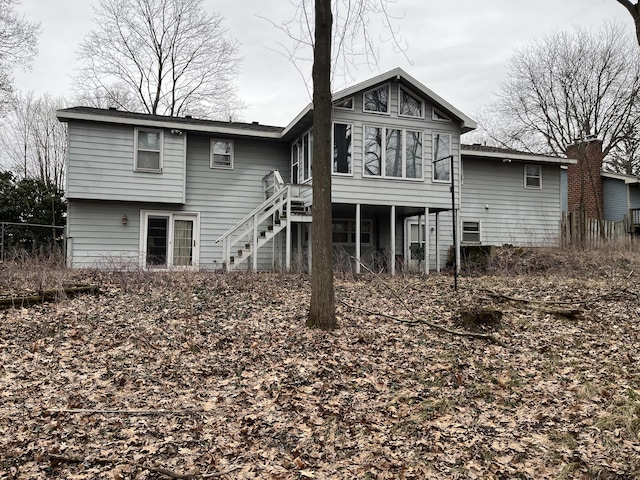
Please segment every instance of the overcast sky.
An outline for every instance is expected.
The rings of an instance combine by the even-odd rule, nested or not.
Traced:
[[[380,55],[379,66],[373,72],[364,67],[358,71],[354,83],[399,66],[466,114],[472,117],[492,97],[505,74],[506,65],[514,50],[553,32],[572,29],[574,24],[599,30],[607,20],[624,24],[631,32],[631,16],[614,0],[399,0],[392,8],[400,34],[408,44],[407,59],[394,51],[377,33],[374,38],[379,39]],[[310,100],[303,81],[291,63],[275,51],[278,42],[287,42],[286,37],[260,16],[279,22],[293,15],[294,9],[288,0],[205,0],[206,8],[212,12],[220,12],[230,33],[241,42],[241,51],[244,61],[237,85],[240,96],[249,106],[242,114],[242,120],[283,126],[289,123]],[[39,41],[39,52],[31,72],[15,72],[16,85],[20,90],[72,97],[71,77],[77,64],[76,57],[78,46],[84,36],[93,26],[93,7],[98,0],[23,0],[22,10],[27,19],[41,23],[42,32]],[[374,20],[370,29],[383,31],[378,20]]]

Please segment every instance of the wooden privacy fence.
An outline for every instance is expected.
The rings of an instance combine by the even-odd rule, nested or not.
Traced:
[[[618,222],[588,218],[584,212],[564,212],[562,217],[560,229],[561,244],[564,248],[569,246],[595,248],[614,244],[620,246],[633,244],[634,238],[628,216],[625,215],[624,220]]]

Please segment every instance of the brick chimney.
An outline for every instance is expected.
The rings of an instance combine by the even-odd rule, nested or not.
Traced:
[[[603,219],[604,215],[603,204],[603,184],[601,174],[603,160],[602,141],[595,138],[588,137],[567,147],[566,154],[568,158],[577,160],[577,164],[568,166],[567,178],[568,182],[568,212],[579,212],[584,209],[588,218]]]

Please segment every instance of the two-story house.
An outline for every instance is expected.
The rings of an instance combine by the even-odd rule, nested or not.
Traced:
[[[244,269],[306,269],[311,258],[313,146],[312,105],[308,106],[286,127],[140,114],[108,109],[74,107],[58,111],[58,118],[69,125],[67,176],[68,219],[67,226],[68,263],[74,267]],[[332,179],[333,239],[337,266],[359,271],[361,262],[392,273],[400,267],[439,268],[461,242],[479,244],[526,243],[557,244],[560,215],[560,166],[568,160],[477,146],[461,147],[460,135],[475,128],[475,122],[401,69],[395,69],[333,95],[333,175]],[[457,214],[457,245],[452,245],[452,208]]]

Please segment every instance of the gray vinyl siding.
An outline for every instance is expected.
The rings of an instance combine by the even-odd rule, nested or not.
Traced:
[[[199,250],[199,268],[204,269],[222,269],[222,244],[214,241],[249,213],[263,201],[262,178],[272,170],[287,171],[289,158],[287,154],[288,147],[281,143],[234,139],[234,169],[216,169],[209,166],[210,137],[189,134],[187,144],[187,195],[185,204],[169,205],[157,202],[137,202],[91,201],[75,199],[69,199],[68,218],[69,254],[73,256],[72,267],[128,268],[139,265],[142,254],[140,242],[141,210],[180,213],[198,213],[200,236],[196,239]],[[259,251],[259,268],[263,270],[272,268],[272,245],[266,245]],[[276,253],[281,257],[283,234],[276,238]],[[122,217],[126,214],[128,218],[127,224],[123,226]],[[251,263],[244,263],[239,269],[250,268]]]
[[[233,170],[210,168],[209,161],[210,136],[190,134],[187,145],[187,198],[185,209],[200,212],[201,218],[200,266],[204,269],[215,269],[222,268],[222,243],[214,243],[218,238],[264,201],[262,178],[273,170],[279,170],[287,179],[289,167],[289,146],[282,143],[240,139],[234,139],[234,166]],[[271,258],[272,247],[265,246],[259,251],[260,269],[268,269],[272,267]],[[276,241],[281,242],[285,234],[281,234]],[[241,268],[246,268],[247,262]]]
[[[333,108],[333,122],[353,124],[352,139],[353,176],[334,174],[332,178],[332,202],[339,203],[428,207],[446,207],[450,205],[450,183],[432,182],[432,132],[451,134],[451,153],[457,157],[454,167],[454,177],[457,181],[459,169],[458,165],[460,149],[460,129],[456,122],[432,120],[433,105],[425,101],[425,118],[412,118],[398,115],[398,98],[399,86],[397,81],[391,81],[390,114],[363,112],[363,91],[354,96],[354,110]],[[363,175],[363,165],[364,149],[363,142],[365,126],[382,127],[419,131],[423,132],[423,180],[379,178]]]
[[[464,160],[464,182],[462,186],[460,221],[480,221],[481,244],[486,245],[550,246],[557,245],[561,215],[560,174],[560,166],[542,165],[542,189],[524,188],[524,164],[519,162],[507,163],[470,158]]]
[[[604,220],[613,221],[622,221],[628,213],[628,203],[627,186],[623,180],[602,177],[603,184],[604,208]]]
[[[172,135],[169,130],[164,130],[162,150],[162,173],[134,171],[134,127],[97,123],[72,121],[69,127],[69,147],[67,171],[67,197],[71,199],[83,199],[125,201],[140,201],[166,203],[183,203],[185,190],[184,177],[186,135]]]
[[[140,262],[139,240],[140,236],[140,204],[135,203],[104,201],[93,201],[70,199],[68,203],[67,230],[67,253],[70,260],[68,265],[73,268],[85,268],[94,267],[106,269],[122,269],[137,268]],[[127,215],[128,220],[126,226],[122,222],[123,215]],[[157,209],[165,209],[166,205],[156,204]],[[153,208],[153,204],[148,204],[143,208]]]

